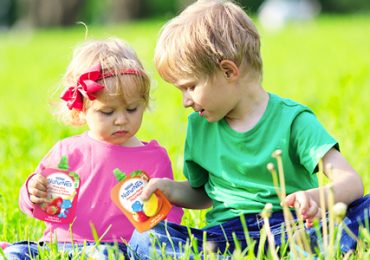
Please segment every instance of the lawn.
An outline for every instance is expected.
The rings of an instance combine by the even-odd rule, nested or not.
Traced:
[[[264,66],[264,86],[268,91],[293,99],[311,107],[330,133],[339,141],[343,154],[363,178],[366,193],[370,193],[370,161],[368,155],[370,144],[370,101],[370,16],[324,16],[312,22],[299,25],[293,24],[278,32],[269,32],[260,28]],[[59,139],[82,132],[85,128],[73,128],[61,125],[49,113],[48,101],[53,89],[57,85],[70,59],[74,46],[85,39],[85,28],[81,25],[66,29],[22,30],[8,32],[0,31],[0,77],[2,85],[0,89],[0,165],[2,181],[0,183],[0,241],[36,240],[42,235],[43,223],[28,217],[19,210],[17,202],[19,188],[51,146]],[[89,27],[88,38],[100,38],[112,36],[118,36],[129,42],[136,50],[153,79],[151,110],[146,113],[139,137],[144,140],[157,139],[168,151],[172,160],[176,179],[183,179],[182,171],[183,144],[185,136],[187,116],[191,111],[183,109],[180,92],[160,79],[155,71],[152,60],[156,40],[160,27],[164,22],[160,20],[145,21],[100,27]],[[204,226],[204,211],[186,211],[183,222],[195,227]]]

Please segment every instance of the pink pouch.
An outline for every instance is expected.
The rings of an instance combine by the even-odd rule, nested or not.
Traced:
[[[39,205],[36,205],[33,212],[33,216],[38,219],[49,222],[59,223],[63,224],[72,223],[74,219],[80,184],[80,179],[77,173],[68,171],[68,160],[66,156],[63,156],[57,168],[46,168],[40,173],[48,179],[47,191],[48,193],[47,197],[47,201]]]

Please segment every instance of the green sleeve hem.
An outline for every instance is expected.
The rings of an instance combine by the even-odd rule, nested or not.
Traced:
[[[311,165],[309,169],[306,169],[311,173],[317,173],[319,170],[319,163],[321,159],[333,148],[339,151],[340,151],[339,146],[340,145],[336,142],[334,143],[326,144],[322,146],[315,152],[315,156],[313,160],[313,164]]]

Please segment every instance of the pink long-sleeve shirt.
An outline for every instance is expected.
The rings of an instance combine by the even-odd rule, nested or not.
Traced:
[[[93,224],[99,237],[106,233],[100,242],[122,242],[122,240],[129,240],[133,231],[134,227],[119,209],[115,206],[110,197],[110,190],[118,183],[112,171],[117,168],[127,173],[137,170],[143,170],[151,177],[169,178],[173,179],[172,167],[166,150],[153,140],[139,147],[127,147],[100,142],[89,137],[87,133],[84,134],[67,138],[57,143],[42,160],[35,172],[39,172],[46,167],[56,168],[60,159],[64,155],[68,156],[69,171],[74,171],[80,175],[80,188],[75,215],[75,220],[72,226],[72,234],[74,242],[94,241],[91,224]],[[69,224],[46,223],[46,229],[41,241],[50,241],[56,235],[58,242],[72,242]],[[29,178],[21,188],[19,201],[19,205],[22,211],[31,216],[33,215],[34,204],[30,200],[27,188]],[[166,218],[170,222],[180,223],[183,213],[182,209],[174,207]]]

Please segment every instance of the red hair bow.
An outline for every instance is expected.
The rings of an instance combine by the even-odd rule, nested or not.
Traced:
[[[87,72],[81,75],[78,80],[76,86],[70,86],[61,94],[60,98],[68,103],[66,104],[70,110],[74,109],[82,111],[83,107],[83,97],[87,97],[89,100],[93,100],[97,97],[93,94],[105,87],[95,82],[101,79],[111,77],[120,74],[130,74],[137,75],[140,73],[134,69],[126,69],[118,72],[110,72],[102,74],[101,70],[101,66],[99,64],[94,66]]]

